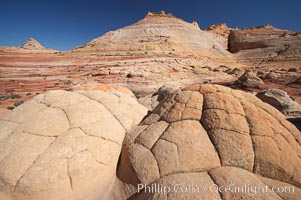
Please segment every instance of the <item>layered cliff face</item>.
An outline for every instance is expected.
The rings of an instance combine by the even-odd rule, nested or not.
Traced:
[[[117,30],[108,32],[102,36],[94,39],[86,44],[69,51],[57,51],[43,47],[40,43],[33,39],[29,39],[22,47],[0,47],[0,83],[1,107],[7,107],[32,97],[39,93],[50,90],[57,89],[73,90],[76,86],[88,83],[97,83],[112,84],[116,86],[124,86],[133,90],[138,93],[148,93],[156,91],[162,85],[175,83],[183,85],[206,82],[230,82],[237,79],[233,70],[241,71],[248,67],[255,67],[269,71],[271,67],[291,68],[300,66],[301,37],[299,33],[281,30],[268,26],[240,30],[229,28],[226,24],[212,25],[206,30],[201,30],[197,22],[190,23],[164,12],[154,13],[149,12],[143,19],[133,24]],[[11,98],[19,95],[22,98]]]
[[[138,54],[147,52],[154,54],[173,53],[173,52],[182,56],[193,56],[196,58],[207,58],[221,60],[232,59],[231,54],[220,45],[226,40],[222,37],[218,37],[205,31],[200,30],[197,22],[189,23],[182,20],[171,15],[161,12],[157,14],[149,13],[141,20],[134,24],[115,31],[111,31],[100,37],[95,39],[83,46],[76,48],[71,52],[82,52],[86,53],[90,51],[96,51],[99,53],[118,52],[121,54],[125,54],[129,52]]]
[[[225,74],[216,72],[212,72],[213,68],[223,65],[227,65],[233,67],[240,66],[226,49],[225,43],[227,39],[221,36],[200,29],[197,22],[188,23],[170,14],[165,14],[164,12],[154,13],[149,12],[143,19],[129,26],[117,30],[108,32],[102,36],[97,38],[82,46],[76,48],[68,53],[73,56],[81,55],[83,58],[87,55],[94,55],[86,63],[90,65],[92,60],[99,63],[99,60],[104,58],[111,63],[113,63],[114,69],[106,66],[102,68],[107,74],[106,78],[109,80],[111,75],[121,74],[121,79],[124,77],[128,78],[125,85],[123,80],[114,80],[115,83],[118,82],[124,86],[129,86],[133,89],[140,89],[141,85],[137,87],[138,82],[144,82],[152,88],[157,88],[162,83],[179,81],[185,84],[199,82],[205,79],[213,79],[218,78],[224,80],[230,78]],[[102,64],[108,64],[102,60]]]
[[[234,53],[238,60],[242,62],[245,62],[261,64],[263,65],[268,63],[272,66],[274,65],[285,64],[285,66],[291,65],[300,64],[301,60],[301,33],[285,30],[275,28],[270,25],[263,26],[252,28],[240,30],[231,30],[229,37],[229,41],[228,46],[230,52]]]
[[[0,87],[0,94],[7,96],[17,93],[24,97],[26,93],[34,94],[53,89],[65,89],[72,90],[74,86],[92,82],[113,84],[119,86],[125,86],[138,92],[147,92],[154,91],[164,84],[178,82],[182,84],[197,83],[210,80],[226,81],[234,78],[218,69],[219,65],[226,65],[232,68],[240,66],[226,49],[227,38],[200,29],[197,22],[189,23],[164,12],[148,13],[141,21],[117,30],[108,32],[86,44],[69,51],[62,52],[48,51],[32,38],[22,46],[11,49],[5,48],[0,49],[0,84],[4,87]],[[15,101],[2,105],[7,106]]]

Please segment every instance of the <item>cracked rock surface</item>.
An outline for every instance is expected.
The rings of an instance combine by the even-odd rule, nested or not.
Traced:
[[[45,199],[61,200],[66,199],[99,199],[104,197],[110,200],[110,195],[117,195],[110,191],[112,187],[116,185],[116,168],[125,133],[142,120],[148,110],[138,103],[133,97],[118,91],[105,92],[97,90],[81,90],[70,92],[58,90],[39,95],[32,100],[28,101],[0,119],[0,199],[32,200]],[[119,198],[123,198],[120,191]]]
[[[257,199],[300,199],[301,185],[301,133],[275,108],[263,102],[253,95],[240,91],[217,85],[203,84],[205,85],[192,85],[171,94],[166,98],[134,129],[127,134],[124,142],[117,174],[120,179],[126,183],[136,186],[141,183],[146,185],[159,184],[172,187],[178,183],[185,184],[193,184],[207,190],[203,190],[199,193],[154,193],[142,192],[131,195],[131,199],[237,199],[251,199],[255,198],[249,193],[238,193],[226,191],[215,192],[209,191],[209,186],[215,184],[224,188],[231,183],[238,185],[248,184],[252,187],[259,186],[266,186],[269,192],[256,194]],[[295,193],[277,193],[269,191],[274,185],[293,186]]]

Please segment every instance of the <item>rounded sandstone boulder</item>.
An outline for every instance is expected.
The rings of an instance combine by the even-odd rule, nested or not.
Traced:
[[[105,92],[97,90],[79,90],[74,92],[60,91],[51,91],[37,96],[33,99],[25,103],[6,115],[1,116],[0,123],[0,200],[7,200],[42,200],[46,199],[59,200],[69,199],[74,200],[81,199],[98,200],[102,198],[108,198],[113,194],[110,190],[116,179],[116,168],[125,133],[140,122],[147,112],[146,108],[139,104],[133,97],[118,91]]]
[[[215,191],[209,190],[212,185],[223,188],[227,187],[231,182],[240,186],[247,183],[251,187],[266,187],[268,191],[263,193],[256,194],[257,199],[297,199],[301,191],[301,133],[275,108],[263,102],[252,94],[217,85],[203,84],[205,85],[193,85],[173,93],[167,97],[134,129],[127,134],[123,146],[120,163],[117,174],[121,180],[138,188],[142,185],[142,190],[133,195],[131,199],[252,199],[256,197],[248,192]],[[156,192],[148,192],[153,186],[167,186],[171,188],[178,184],[193,185],[201,190],[199,193],[179,192],[172,190],[168,193]],[[294,187],[295,193],[278,193],[269,191],[274,184]]]

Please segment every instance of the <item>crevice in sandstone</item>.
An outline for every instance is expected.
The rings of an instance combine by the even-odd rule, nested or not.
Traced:
[[[147,147],[142,143],[134,142],[140,145],[149,150],[151,150]]]
[[[19,178],[16,182],[14,186],[13,190],[14,192],[16,188],[22,179],[25,175],[31,168],[41,156],[51,148],[52,144],[56,141],[58,137],[55,137],[55,138],[42,153],[40,153],[37,157],[32,163]]]
[[[64,109],[59,109],[63,111],[68,121],[69,128],[71,128],[71,125],[69,117]]]
[[[249,126],[249,132],[250,130],[249,136],[251,140],[254,157],[253,162],[252,172],[255,173],[256,161],[257,161],[256,156],[255,150],[256,150],[254,141],[253,140],[251,129],[250,124],[251,126],[251,124],[248,119],[248,117],[246,117],[247,122]]]
[[[109,94],[117,97],[118,99],[118,103],[120,103],[120,96],[119,96],[115,93],[111,91],[112,92],[108,92]]]
[[[162,177],[160,168],[158,162],[158,161],[153,152],[152,153],[152,149],[148,150],[150,151],[154,158],[156,162],[156,166],[157,166],[160,177],[161,178]],[[155,145],[154,144],[154,146],[155,146]]]
[[[292,134],[292,132],[284,125],[282,121],[279,121],[282,127],[283,127],[292,135],[299,146],[301,146],[301,142],[299,142],[294,134]],[[285,139],[287,138],[282,135]]]
[[[246,114],[246,117],[245,118],[248,124],[249,128],[249,136],[251,140],[254,157],[253,162],[252,172],[255,173],[256,169],[256,166],[257,162],[255,150],[256,150],[252,135],[255,135],[252,132],[252,128],[251,130],[252,122],[251,124],[250,120]],[[240,105],[241,105],[245,113],[246,113],[246,111],[245,107],[241,102],[240,100]],[[232,93],[232,90],[231,91]]]
[[[95,162],[99,163],[98,164],[107,166],[108,165],[95,159]]]
[[[278,164],[280,164],[281,156],[281,150],[277,142],[273,137],[269,136],[260,136],[263,137],[268,137],[272,139],[275,143],[277,147],[279,154],[279,159]]]
[[[173,142],[166,139],[160,138],[160,139],[165,141],[169,143],[174,145],[176,147],[177,153],[178,159],[177,157],[178,161],[179,162],[180,161],[179,148],[177,144]],[[180,167],[180,163],[179,163],[179,167]]]
[[[89,134],[84,131],[81,127],[76,127],[79,128],[86,136],[91,137],[93,137],[101,139],[107,141],[114,143],[120,146],[121,146],[121,144],[113,140],[108,139],[100,136],[92,135]]]
[[[170,122],[166,122],[168,123],[172,123],[179,122],[183,121],[188,120],[198,121],[199,123],[199,119],[189,118],[184,118],[186,119],[181,119]],[[160,121],[164,121],[166,120],[161,120],[160,118]]]
[[[208,131],[221,130],[229,131],[239,134],[248,136],[250,134],[246,132],[241,132],[236,130],[224,128],[216,127],[218,128],[209,128]]]
[[[57,136],[51,136],[38,134],[30,132],[26,132],[22,131],[22,133],[28,134],[31,135],[43,137],[54,138],[59,137]]]
[[[258,180],[264,184],[264,185],[268,186],[268,188],[272,191],[272,187],[271,187],[262,180],[260,179]],[[277,192],[272,192],[274,193],[281,199],[283,200],[285,199],[280,196],[279,195]],[[268,178],[268,177],[267,176],[267,178]]]
[[[174,97],[170,100],[172,103],[172,104],[169,109],[168,109],[163,113],[161,115],[160,114],[160,110],[162,109],[165,102],[163,99],[163,101],[159,103],[157,107],[159,107],[159,111],[157,112],[153,112],[156,110],[151,111],[155,114],[156,114],[160,115],[160,117],[159,120],[159,121],[164,120],[162,121],[167,121],[163,119],[162,116],[164,116],[169,112],[171,111],[169,110],[172,110],[177,102],[176,99],[175,101],[176,96],[172,96]],[[169,97],[164,98],[166,99]],[[162,104],[162,105],[159,104],[163,103]],[[158,106],[160,105],[161,107]]]
[[[67,174],[69,178],[70,185],[72,192],[74,190],[73,186],[73,182],[69,167],[69,159],[66,160],[67,170]]]
[[[46,107],[49,107],[49,108],[52,107],[51,105],[44,102],[41,102],[41,104],[44,104]],[[53,108],[57,108],[57,107],[53,107]],[[58,108],[58,109],[60,109]]]
[[[219,159],[219,163],[221,167],[222,165],[222,161],[221,156],[219,152],[215,146],[212,137],[211,139],[212,135],[207,133],[211,130],[209,130],[205,129],[205,128],[201,122],[203,117],[203,113],[202,116],[202,117],[199,122],[206,132],[207,135],[216,153]],[[203,107],[204,109],[204,105],[203,103]]]
[[[219,163],[221,167],[222,165],[222,159],[220,153],[216,147],[214,143],[212,138],[212,134],[208,134],[208,132],[211,130],[207,131],[204,127],[204,131],[205,130],[210,141],[214,149],[214,150],[216,153],[219,159]]]
[[[5,121],[18,124],[22,124],[21,123],[16,121],[5,119],[0,119],[0,121]]]
[[[254,141],[253,140],[252,136],[250,136],[251,138],[252,145],[254,157],[253,162],[252,172],[255,173],[256,169],[257,162],[255,150],[256,150]]]
[[[210,177],[214,184],[218,186],[219,189],[220,187],[217,183],[217,182],[214,178],[210,171],[207,172],[207,173],[209,177]],[[223,197],[222,193],[218,190],[217,190],[219,195],[221,199],[225,199],[221,197]]]
[[[167,123],[168,123],[168,125],[158,138],[157,140],[150,149],[152,152],[153,147],[157,144],[159,140],[165,132],[167,129],[168,131],[168,129],[171,125],[172,124],[165,121],[165,120],[158,120],[160,121],[164,121]],[[139,136],[141,134],[140,132]]]
[[[240,98],[236,96],[233,92],[233,89],[231,89],[231,94],[232,96],[240,101],[242,100],[246,100],[244,98]]]
[[[260,107],[256,107],[256,108],[261,110],[274,119],[278,122],[279,122],[281,126],[285,129],[293,136],[297,143],[298,145],[299,143],[295,137],[287,127],[283,125],[282,121],[280,121],[277,119],[270,113],[264,109],[263,109]],[[288,139],[281,133],[283,132],[280,132],[280,134],[288,143],[290,146],[290,143]],[[276,133],[274,131],[273,129],[273,131],[276,136]],[[278,132],[277,134],[279,134]]]
[[[257,106],[252,102],[247,100],[249,99],[245,98],[242,100],[244,100],[253,105],[257,108],[255,109],[260,109],[260,110],[268,115],[280,123],[282,127],[286,129],[290,134],[292,134],[288,129],[287,127],[283,125],[282,121],[280,121],[276,118],[267,110],[259,106]],[[253,134],[251,135],[256,135],[256,134],[251,133],[251,124],[247,117],[246,116],[247,123],[248,122],[250,131],[250,135]],[[241,101],[242,99],[235,96],[235,95],[232,96]],[[245,113],[245,106],[240,102],[244,110]],[[281,134],[288,143],[290,144],[288,140]],[[233,89],[231,89],[231,94],[233,94]],[[293,134],[293,136],[297,142],[298,143],[299,143],[294,136]],[[275,135],[276,135],[274,131],[273,131]],[[262,136],[260,135],[258,135],[258,136]]]
[[[301,183],[297,183],[294,181],[293,180],[296,169],[296,167],[299,167],[297,166],[296,166],[293,171],[292,176],[287,180],[287,184],[288,183],[300,189],[301,189]]]
[[[125,131],[128,131],[126,128],[120,121],[111,111],[105,104],[94,99],[90,97],[83,94],[82,95],[84,96],[95,102],[97,102],[99,104],[103,105],[104,108],[114,117],[123,128]]]
[[[203,106],[203,108],[204,110],[202,111],[211,110],[220,110],[225,112],[229,115],[237,115],[241,116],[245,118],[246,116],[239,113],[229,113],[226,109],[218,108],[205,108],[205,110]]]
[[[163,121],[167,123],[168,123],[168,125],[160,135],[159,137],[158,135],[158,138],[156,142],[154,143],[150,149],[144,145],[145,144],[137,143],[139,144],[150,150],[152,150],[152,149],[156,144],[158,141],[169,127],[170,127],[170,123],[169,123],[163,120],[159,120],[158,123],[159,121]],[[147,129],[150,125],[149,125],[142,131],[141,132],[139,135],[138,134],[134,140],[135,142],[136,138],[140,137],[140,136],[143,132],[143,131]]]
[[[74,152],[72,156],[69,158],[67,159],[71,159],[75,154],[81,154],[85,152],[90,152],[92,155],[94,159],[94,161],[101,165],[106,165],[107,167],[107,164],[102,162],[95,159],[96,157],[92,150],[90,149],[86,149],[88,148],[81,150],[77,152]]]
[[[279,159],[277,164],[280,166],[281,166],[281,149],[278,144],[276,140],[272,137],[271,137],[275,143],[277,147],[279,154]],[[290,177],[286,178],[287,183],[292,177],[293,177],[295,168],[294,168],[293,172]],[[284,179],[282,180],[278,180],[280,181],[284,181]]]

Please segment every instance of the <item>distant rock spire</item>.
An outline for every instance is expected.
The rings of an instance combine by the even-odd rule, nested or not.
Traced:
[[[29,38],[23,45],[22,48],[27,49],[34,50],[39,49],[43,49],[46,48],[42,46],[38,41],[33,38]]]

